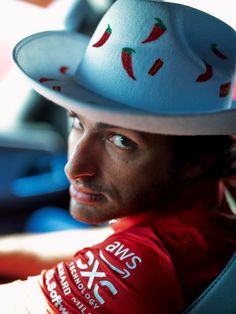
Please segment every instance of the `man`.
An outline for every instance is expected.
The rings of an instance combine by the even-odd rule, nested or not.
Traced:
[[[131,0],[118,0],[105,15],[88,44],[86,38],[81,35],[61,32],[48,32],[34,35],[21,41],[14,50],[14,58],[18,66],[30,80],[36,90],[51,100],[67,109],[73,121],[69,139],[68,161],[65,171],[70,182],[71,205],[70,210],[72,216],[84,222],[98,224],[110,221],[111,225],[105,229],[104,236],[94,238],[86,245],[87,239],[70,234],[68,245],[81,248],[74,256],[37,276],[0,287],[4,303],[8,296],[13,303],[6,302],[4,313],[136,313],[180,313],[196,298],[221,271],[236,249],[235,219],[230,200],[232,179],[228,179],[227,189],[222,179],[233,175],[233,136],[236,132],[236,112],[231,103],[236,51],[235,33],[229,26],[209,15],[186,6],[162,2]],[[41,259],[41,266],[50,265],[46,258],[45,265]],[[33,254],[34,262],[39,257]]]

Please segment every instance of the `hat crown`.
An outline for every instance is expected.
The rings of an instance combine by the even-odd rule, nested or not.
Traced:
[[[211,112],[216,112],[230,107],[236,60],[236,38],[234,30],[225,23],[210,15],[187,6],[165,2],[134,0],[118,0],[103,17],[91,39],[83,59],[76,72],[75,79],[79,84],[96,93],[114,101],[151,113],[166,115],[172,115]]]

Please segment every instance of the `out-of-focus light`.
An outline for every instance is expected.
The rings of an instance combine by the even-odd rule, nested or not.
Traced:
[[[22,79],[22,75],[14,68],[12,68],[7,74],[4,80],[0,80],[0,100],[1,104],[0,113],[1,114],[0,119],[0,131],[5,130],[9,128],[15,127],[15,124],[18,120],[19,115],[22,109],[22,104],[24,104],[29,96],[30,88],[28,83],[26,80]]]
[[[47,6],[51,5],[52,2],[56,0],[19,0],[17,1],[22,1],[37,5],[43,7],[49,7]]]
[[[236,101],[236,81],[235,81],[233,93],[233,100]]]
[[[0,39],[0,82],[6,76],[12,65],[11,56],[12,45],[11,44],[9,41],[4,41]]]
[[[112,3],[112,1],[110,0],[87,0],[88,2],[94,10],[98,13],[103,13],[109,8]]]
[[[73,11],[78,11],[76,18],[76,28],[84,18],[86,12],[87,4],[86,0],[58,0],[51,2],[51,4],[46,7],[39,6],[29,2],[14,0],[0,0],[0,36],[1,40],[6,39],[16,41],[33,33],[48,30],[66,29],[68,25],[68,18],[72,15]]]
[[[18,72],[13,64],[11,55],[13,48],[18,41],[25,37],[37,32],[49,30],[60,30],[65,29],[69,30],[78,29],[85,17],[88,11],[87,0],[10,0],[1,0],[0,3],[0,105],[0,130],[5,130],[13,127],[18,120],[17,118],[21,112],[24,105],[29,96],[31,89],[29,85]],[[36,5],[38,3],[44,6]]]

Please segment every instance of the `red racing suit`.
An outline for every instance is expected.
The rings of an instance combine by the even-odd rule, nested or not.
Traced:
[[[124,313],[134,314],[142,313],[165,314],[179,313],[198,296],[219,273],[236,250],[236,218],[229,205],[229,198],[233,188],[226,190],[228,196],[223,199],[221,207],[213,210],[206,210],[206,208],[194,208],[158,216],[155,212],[150,212],[120,219],[113,226],[115,233],[103,242],[92,247],[85,248],[77,253],[74,258],[66,262],[62,262],[53,269],[43,272],[41,284],[42,290],[47,300],[50,309],[47,313],[105,313],[119,314]]]

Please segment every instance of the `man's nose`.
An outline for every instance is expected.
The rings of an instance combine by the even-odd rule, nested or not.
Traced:
[[[84,177],[91,177],[95,175],[97,171],[98,150],[95,138],[90,136],[84,136],[75,143],[69,145],[69,152],[68,161],[65,167],[65,173],[69,180],[73,180],[78,179]]]

